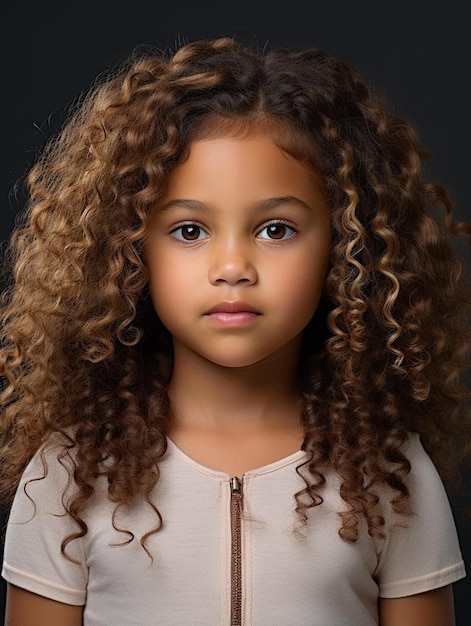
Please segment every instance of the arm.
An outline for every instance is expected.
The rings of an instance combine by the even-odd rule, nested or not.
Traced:
[[[379,598],[379,604],[380,626],[454,626],[454,609],[452,585],[444,587],[427,592],[405,597],[395,598]]]
[[[5,626],[82,626],[82,620],[83,606],[72,605],[61,603],[25,590],[10,584],[7,587],[6,617]]]

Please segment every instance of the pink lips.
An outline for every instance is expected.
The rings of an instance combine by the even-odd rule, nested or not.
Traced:
[[[235,302],[224,302],[217,305],[206,312],[205,316],[216,322],[223,324],[240,325],[248,323],[257,318],[261,313],[247,303],[237,301]]]

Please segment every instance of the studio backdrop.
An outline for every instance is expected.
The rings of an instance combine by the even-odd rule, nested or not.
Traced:
[[[316,46],[357,66],[367,81],[382,94],[393,111],[410,119],[418,130],[423,143],[434,155],[425,170],[426,178],[446,184],[456,202],[458,219],[471,219],[469,186],[471,125],[471,99],[469,90],[470,44],[466,0],[409,1],[339,0],[243,1],[214,1],[182,2],[166,0],[107,0],[64,2],[16,0],[3,9],[4,69],[2,83],[2,192],[0,234],[3,249],[25,198],[21,180],[48,138],[61,127],[71,106],[100,72],[106,72],[140,44],[151,44],[163,49],[177,47],[184,42],[230,35],[260,51],[267,47],[283,46],[295,49]],[[453,497],[452,503],[466,563],[471,569],[471,546],[469,522],[463,511],[467,499]],[[468,579],[455,584],[457,623],[464,625],[470,587]],[[4,598],[4,584],[2,580],[1,602]],[[469,475],[462,473],[469,487]]]

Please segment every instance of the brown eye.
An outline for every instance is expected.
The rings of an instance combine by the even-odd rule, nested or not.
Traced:
[[[282,224],[273,224],[267,228],[267,232],[270,238],[275,239],[281,239],[285,236],[286,232],[286,226]]]
[[[195,224],[182,224],[174,229],[171,233],[173,237],[180,241],[187,242],[193,242],[202,240],[207,238],[209,236],[204,229],[199,226]]]
[[[184,239],[189,240],[196,240],[199,238],[200,234],[200,229],[198,226],[192,225],[187,225],[189,226],[185,226],[181,227],[181,232]]]
[[[268,240],[285,240],[290,238],[296,233],[295,229],[288,225],[280,222],[276,222],[266,226],[258,233],[257,237],[261,239]]]

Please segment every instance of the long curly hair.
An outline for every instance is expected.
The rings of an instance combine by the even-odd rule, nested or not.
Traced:
[[[326,467],[333,467],[339,475],[345,509],[339,512],[339,535],[354,542],[364,519],[372,536],[381,534],[384,523],[381,505],[406,515],[409,495],[406,478],[411,466],[402,449],[409,432],[417,432],[445,481],[456,481],[458,465],[470,452],[469,394],[462,380],[469,353],[470,294],[451,235],[471,236],[471,226],[452,221],[453,204],[444,187],[421,180],[421,162],[426,155],[411,124],[388,113],[380,98],[370,92],[353,67],[319,50],[292,51],[278,48],[257,54],[230,38],[188,43],[172,54],[142,49],[89,91],[61,132],[49,142],[28,175],[29,200],[22,223],[13,234],[10,250],[13,280],[4,297],[0,369],[4,382],[2,394],[0,494],[9,504],[26,465],[51,433],[62,432],[66,454],[73,451],[75,492],[67,510],[77,523],[77,533],[64,539],[62,548],[88,531],[82,516],[98,475],[107,475],[109,496],[119,508],[142,496],[155,511],[156,525],[141,541],[161,527],[162,519],[151,495],[159,477],[159,461],[166,451],[166,432],[170,411],[167,389],[172,373],[172,342],[151,304],[143,252],[149,221],[173,168],[184,159],[194,138],[263,127],[283,150],[314,167],[320,175],[331,214],[332,242],[324,298],[305,332],[300,371],[303,402],[304,447],[311,459],[299,470],[306,487],[295,495],[297,512],[305,524],[309,508],[321,505]],[[390,493],[387,503],[379,502],[378,487]]]

